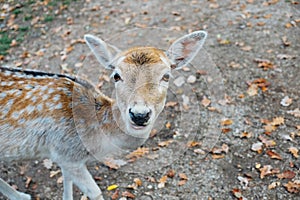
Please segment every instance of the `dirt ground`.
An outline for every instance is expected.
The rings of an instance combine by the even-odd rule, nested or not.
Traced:
[[[100,87],[107,95],[111,95],[112,82],[107,80],[110,72],[97,65],[88,48],[82,41],[84,34],[94,34],[122,49],[135,45],[151,45],[164,49],[177,38],[191,31],[204,30],[209,34],[203,48],[190,66],[175,72],[168,99],[168,104],[160,119],[156,128],[157,132],[143,147],[150,151],[136,161],[118,169],[97,162],[89,164],[89,168],[107,199],[136,199],[140,200],[163,199],[169,200],[204,199],[300,199],[300,115],[300,2],[296,0],[260,0],[188,1],[184,0],[166,1],[102,1],[85,0],[69,1],[0,1],[1,16],[0,21],[1,38],[0,61],[1,66],[18,67],[34,69],[57,73],[65,73],[87,77]],[[36,199],[62,199],[62,185],[61,174],[56,164],[50,165],[47,169],[43,160],[10,163],[0,162],[1,177],[22,191],[29,193]],[[75,199],[83,198],[81,192],[74,186]],[[0,195],[0,199],[6,198]]]

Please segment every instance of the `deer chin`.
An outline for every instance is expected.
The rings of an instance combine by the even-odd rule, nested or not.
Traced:
[[[126,124],[126,129],[127,134],[128,134],[134,137],[139,138],[143,138],[147,139],[149,137],[151,130],[153,126],[153,123],[147,123],[146,125],[140,126],[135,124],[130,120],[128,120]]]

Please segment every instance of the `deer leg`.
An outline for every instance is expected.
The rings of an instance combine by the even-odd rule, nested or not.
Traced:
[[[69,179],[67,183],[66,184],[66,189],[64,189],[64,195],[70,195],[70,187],[72,187],[72,182],[86,195],[92,200],[104,200],[102,193],[100,189],[85,166],[77,167],[73,167],[67,166],[69,167],[62,167],[63,176],[68,178]],[[64,200],[70,200],[73,199],[68,197],[70,196],[64,196]]]
[[[17,191],[8,184],[2,179],[0,177],[0,192],[9,198],[9,199],[14,200],[31,200],[31,196],[28,194],[27,194],[20,192]]]
[[[62,169],[63,179],[63,200],[73,200],[73,183],[71,179],[71,177],[69,177],[67,171],[65,174],[64,169]]]

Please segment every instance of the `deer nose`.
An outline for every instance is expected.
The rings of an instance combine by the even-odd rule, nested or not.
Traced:
[[[129,115],[131,119],[136,125],[140,126],[144,126],[148,125],[146,123],[149,121],[151,113],[151,110],[141,113],[139,112],[133,112],[132,109],[129,109]]]

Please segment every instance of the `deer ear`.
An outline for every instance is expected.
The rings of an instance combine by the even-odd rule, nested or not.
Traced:
[[[97,59],[104,67],[109,69],[113,69],[114,68],[110,65],[117,53],[121,52],[120,51],[118,48],[112,45],[108,44],[99,38],[92,35],[84,35],[84,37],[85,41]]]
[[[171,62],[174,67],[173,68],[179,69],[191,62],[192,60],[197,54],[203,45],[205,40],[208,34],[204,31],[197,31],[186,35],[176,40],[169,48],[166,53]]]

